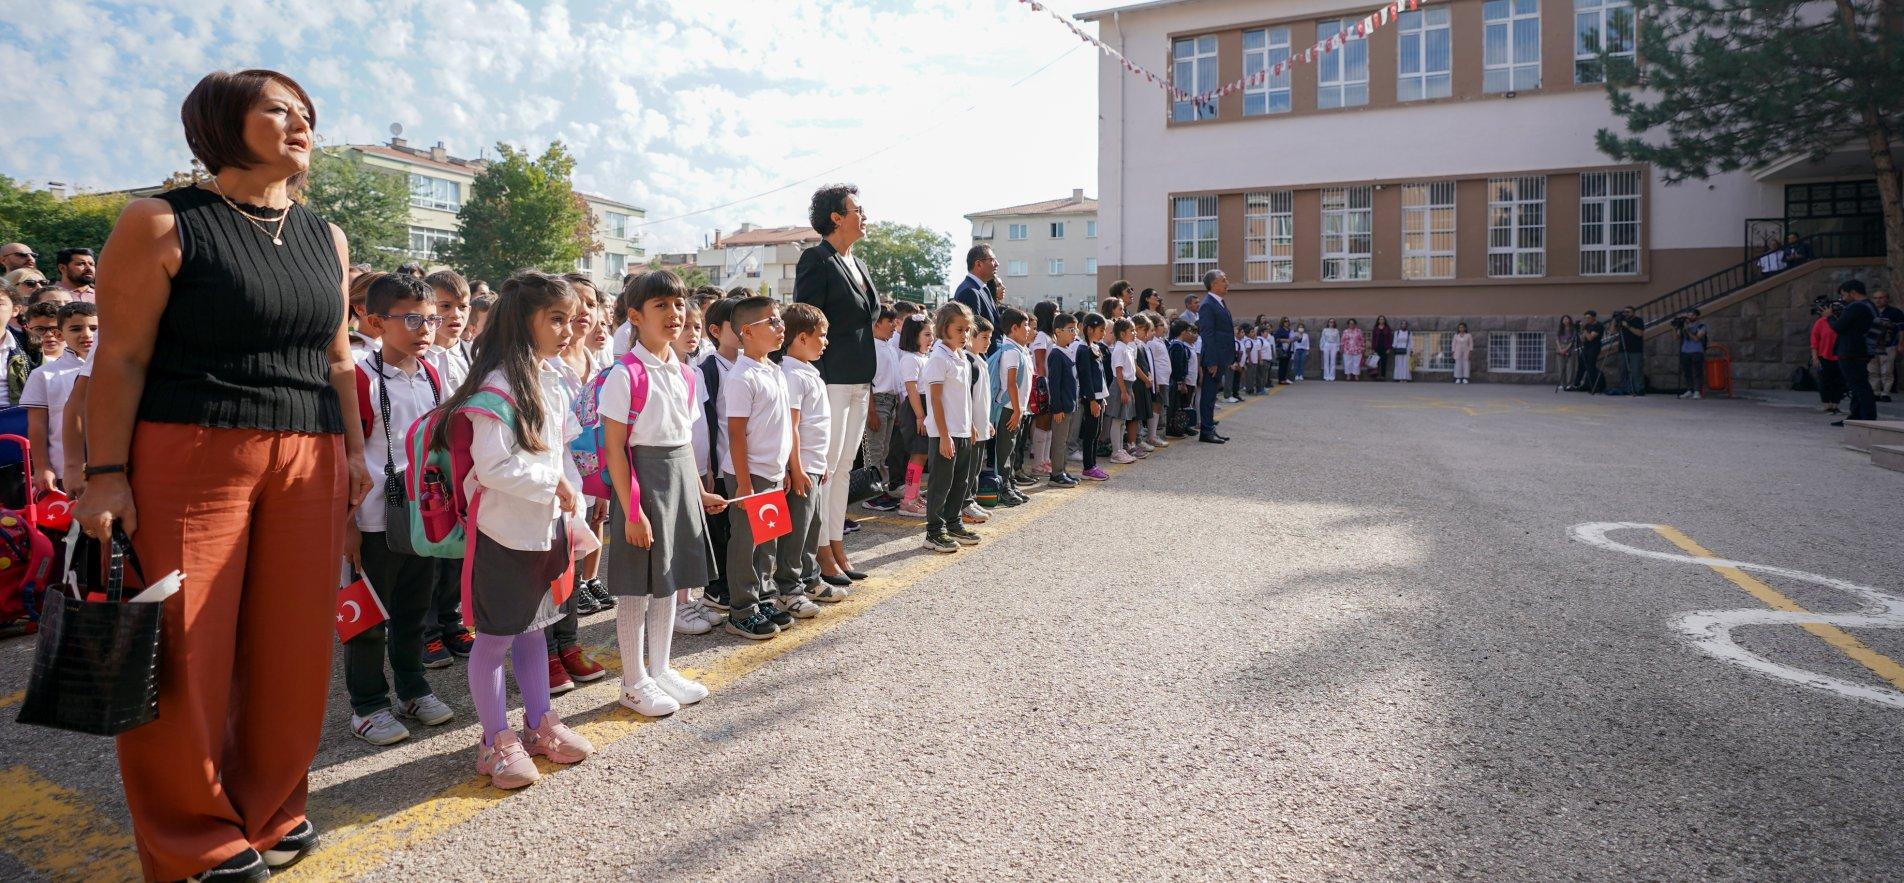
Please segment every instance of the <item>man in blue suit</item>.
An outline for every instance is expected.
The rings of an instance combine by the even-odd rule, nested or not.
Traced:
[[[1228,438],[1217,433],[1214,415],[1214,406],[1222,378],[1237,362],[1234,319],[1223,298],[1229,287],[1227,276],[1220,270],[1213,269],[1204,274],[1203,281],[1206,292],[1201,299],[1197,313],[1197,325],[1201,349],[1200,364],[1204,375],[1198,385],[1199,401],[1198,408],[1200,431],[1198,441],[1205,443],[1224,443]]]
[[[1004,336],[1003,329],[996,329],[1000,316],[998,307],[992,295],[989,285],[995,277],[998,263],[990,246],[983,244],[976,244],[969,249],[967,256],[968,275],[961,281],[954,294],[954,300],[969,307],[976,317],[986,319],[996,330],[991,343],[991,351],[979,355],[988,356],[999,347]]]

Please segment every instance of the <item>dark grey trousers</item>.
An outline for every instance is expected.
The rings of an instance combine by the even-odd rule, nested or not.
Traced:
[[[788,492],[791,531],[774,542],[776,566],[773,572],[773,581],[780,597],[793,598],[821,581],[817,553],[820,539],[821,517],[820,475],[809,473],[811,488],[805,497]]]
[[[929,440],[929,451],[927,494],[927,534],[942,534],[961,524],[960,512],[971,490],[970,484],[973,479],[972,463],[974,456],[974,448],[969,438],[953,438],[954,455],[952,459],[943,458],[938,438]]]
[[[777,543],[769,542],[756,545],[750,520],[744,508],[738,505],[729,505],[726,510],[731,531],[726,554],[728,597],[731,610],[744,616],[762,600],[774,596],[771,587],[776,561]],[[781,488],[782,483],[757,476],[751,476],[751,490],[756,494]],[[723,474],[723,486],[730,499],[739,495],[737,478],[731,474]]]

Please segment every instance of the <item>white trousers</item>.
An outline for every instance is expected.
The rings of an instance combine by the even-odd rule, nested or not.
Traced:
[[[830,430],[827,459],[827,478],[823,489],[824,501],[820,541],[828,543],[842,540],[851,482],[850,476],[855,456],[859,450],[865,433],[871,398],[871,384],[828,384],[827,389],[830,418]]]
[[[1327,381],[1332,381],[1336,379],[1337,365],[1337,356],[1340,345],[1322,345],[1321,349],[1322,355],[1323,379]]]
[[[1400,381],[1413,379],[1410,372],[1410,352],[1393,352],[1390,357],[1394,359],[1393,368],[1393,379]]]

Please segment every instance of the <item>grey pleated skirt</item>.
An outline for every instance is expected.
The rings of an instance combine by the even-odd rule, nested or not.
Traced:
[[[474,560],[471,565],[469,613],[477,631],[484,634],[507,637],[547,627],[563,618],[565,612],[554,601],[550,585],[570,567],[570,544],[565,522],[558,517],[551,525],[551,549],[544,551],[511,550],[478,531]]]
[[[671,447],[636,446],[633,450],[633,471],[639,485],[639,503],[651,526],[654,543],[646,550],[627,543],[624,527],[626,516],[618,499],[611,499],[610,517],[604,532],[610,547],[603,582],[610,594],[620,597],[663,597],[680,589],[706,586],[709,581],[712,550],[699,497],[701,488],[691,445]]]

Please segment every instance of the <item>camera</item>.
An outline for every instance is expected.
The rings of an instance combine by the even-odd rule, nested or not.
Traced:
[[[1682,315],[1673,317],[1669,320],[1672,327],[1683,330],[1687,323],[1689,317]]]
[[[1813,301],[1810,312],[1814,316],[1827,315],[1835,316],[1842,312],[1846,302],[1841,299],[1836,299],[1828,295],[1819,295]]]

